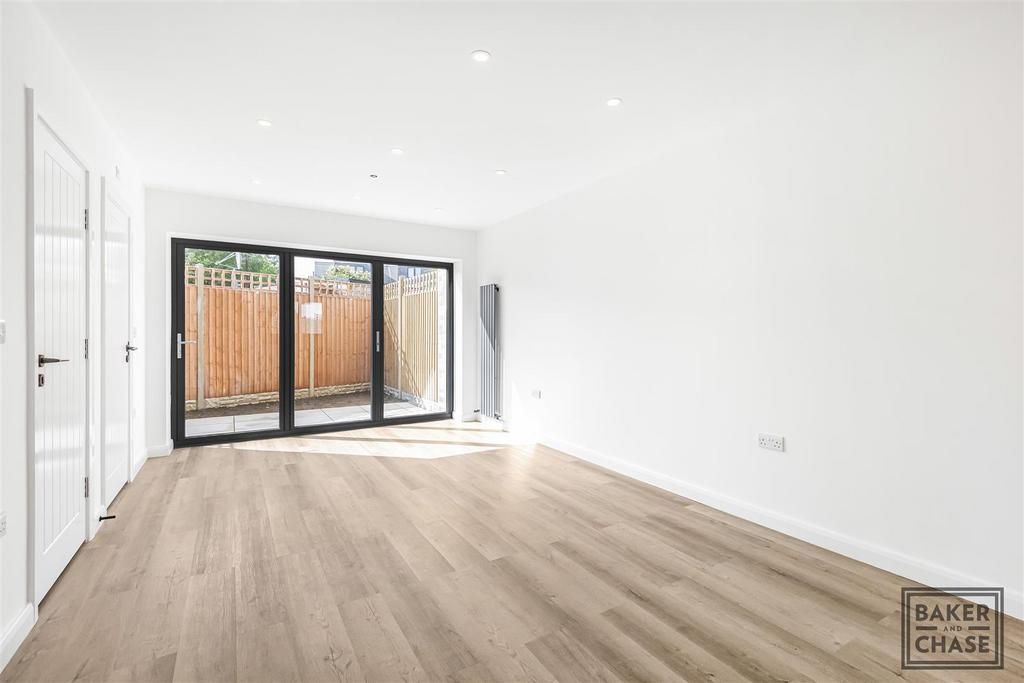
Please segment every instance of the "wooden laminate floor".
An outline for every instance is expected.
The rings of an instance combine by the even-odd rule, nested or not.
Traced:
[[[39,622],[1,676],[4,681],[134,680],[153,681],[428,680],[432,681],[779,680],[1020,680],[1024,671],[1021,622],[1007,619],[1005,671],[900,671],[899,592],[905,580],[539,446],[511,443],[507,435],[477,426],[432,423],[174,451],[170,457],[149,461],[112,507],[117,517],[80,551],[41,607]]]

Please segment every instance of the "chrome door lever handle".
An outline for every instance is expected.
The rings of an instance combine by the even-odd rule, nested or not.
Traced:
[[[39,353],[38,358],[38,366],[42,367],[47,364],[66,362],[70,359],[63,359],[46,357],[45,355]]]
[[[182,333],[177,333],[177,358],[179,359],[183,358],[183,354],[182,349],[185,344],[196,344],[198,340],[184,340]]]

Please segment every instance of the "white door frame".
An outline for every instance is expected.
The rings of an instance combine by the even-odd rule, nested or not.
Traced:
[[[101,233],[99,249],[100,261],[100,342],[97,346],[97,352],[106,353],[106,344],[112,342],[106,338],[105,318],[107,305],[107,294],[104,277],[106,271],[107,209],[108,201],[124,213],[128,221],[128,252],[130,260],[132,241],[132,217],[127,204],[112,188],[106,176],[101,176]],[[100,460],[100,502],[105,515],[107,510],[103,503],[108,497],[106,489],[108,472],[106,452],[106,393],[108,389],[106,378],[106,369],[100,362],[100,392],[98,434],[101,451]],[[128,458],[126,476],[127,483],[133,482],[134,474],[132,451],[132,429],[134,421],[130,415],[135,411],[131,408],[128,426]],[[128,286],[128,313],[129,327],[126,343],[131,341],[133,325],[132,314],[133,299],[131,286]],[[132,407],[132,396],[131,391],[134,380],[134,368],[132,363],[128,363],[128,405]],[[129,260],[128,269],[129,284],[131,280],[131,263]]]
[[[83,168],[85,176],[85,209],[91,210],[91,173],[89,164],[70,146],[51,123],[52,119],[41,112],[33,88],[25,87],[26,119],[26,290],[27,301],[26,318],[27,346],[26,361],[26,450],[28,481],[27,501],[28,541],[29,550],[27,557],[28,600],[35,608],[37,618],[39,604],[43,596],[37,594],[36,567],[40,549],[36,545],[35,411],[37,366],[35,356],[35,201],[36,191],[35,180],[36,126],[45,126],[54,137]],[[85,391],[85,470],[87,477],[91,469],[92,434],[89,425],[90,378],[94,354],[90,354],[86,364]],[[89,284],[91,277],[91,235],[87,233],[85,241],[86,330],[91,329],[91,320]],[[86,522],[83,543],[89,540],[89,520],[92,496],[91,491],[85,502]]]

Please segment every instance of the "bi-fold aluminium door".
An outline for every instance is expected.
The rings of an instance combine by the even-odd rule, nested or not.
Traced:
[[[241,244],[174,239],[172,286],[172,432],[178,446],[450,417],[452,400],[452,270],[450,264],[408,261]]]
[[[181,421],[174,440],[278,431],[283,427],[281,412],[283,387],[281,349],[282,282],[286,260],[280,252],[261,250],[248,246],[236,249],[219,245],[192,245],[175,244],[175,328],[172,349],[177,415]]]
[[[380,382],[383,394],[382,415],[386,419],[450,412],[449,401],[451,397],[449,351],[450,341],[448,305],[450,291],[449,270],[440,266],[400,264],[387,262],[382,265],[382,293],[383,323],[381,353],[383,357],[383,376]]]
[[[296,256],[294,260],[294,323],[293,327],[294,425],[299,427],[367,422],[373,420],[373,360],[374,356],[372,311],[373,268],[370,262]]]

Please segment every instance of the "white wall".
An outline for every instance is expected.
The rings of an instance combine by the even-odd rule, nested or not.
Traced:
[[[30,3],[0,3],[2,28],[2,218],[0,233],[0,318],[7,320],[7,343],[0,346],[0,435],[0,508],[8,513],[8,533],[0,542],[0,664],[4,665],[34,618],[28,590],[27,559],[27,496],[26,411],[28,350],[26,346],[27,304],[26,293],[26,146],[25,87],[34,88],[36,98],[63,139],[82,157],[91,173],[89,203],[98,229],[100,200],[100,177],[107,176],[131,208],[134,225],[134,250],[139,257],[144,253],[142,185],[62,50]],[[90,365],[91,397],[91,434],[98,436],[97,426],[101,353],[98,347],[100,289],[97,232],[94,228],[91,245],[91,338],[94,342]],[[90,476],[99,481],[99,451],[95,439],[91,446]],[[91,533],[98,527],[99,497],[94,495],[89,515]],[[140,265],[132,275],[140,305]],[[114,165],[121,168],[121,181],[114,180]],[[141,440],[132,455],[137,460],[141,451]]]
[[[228,199],[149,189],[146,194],[148,241],[146,260],[147,278],[147,338],[160,341],[153,345],[157,353],[148,367],[146,404],[147,438],[151,454],[165,454],[170,447],[170,241],[171,235],[323,249],[449,261],[455,262],[455,417],[471,417],[477,406],[475,318],[478,300],[476,290],[476,232]],[[461,298],[462,282],[467,283],[465,300]],[[463,335],[463,327],[471,332]]]
[[[1020,615],[1024,552],[1022,340],[1022,68],[1021,5],[913,5],[794,7],[765,15],[756,62],[772,100],[721,116],[721,125],[695,123],[691,138],[653,161],[485,230],[480,235],[480,281],[502,285],[506,416],[513,428],[533,431],[550,444],[933,585],[988,584],[1007,587],[1013,612]],[[757,431],[785,435],[785,454],[757,449]]]
[[[3,12],[0,8],[0,265],[5,251],[5,233],[3,217],[4,200],[3,195],[3,149],[2,119],[4,95],[3,59]],[[11,627],[16,618],[8,618],[3,607],[3,599],[0,595],[0,667],[5,666],[10,656],[7,652],[13,645],[19,634],[11,633]],[[5,427],[4,420],[0,417],[0,514],[5,514],[6,497],[4,493],[3,476],[5,456],[4,449]],[[0,587],[6,584],[6,555],[4,549],[7,541],[0,537]],[[0,387],[4,386],[4,370],[5,346],[0,341]],[[0,320],[3,320],[4,311],[3,302],[4,279],[0,273]],[[2,407],[2,398],[0,398],[0,407]]]

